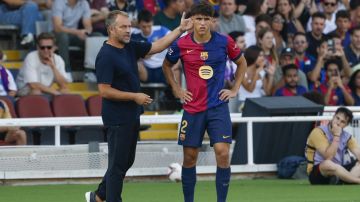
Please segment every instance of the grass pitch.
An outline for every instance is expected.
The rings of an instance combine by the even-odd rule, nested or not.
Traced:
[[[360,202],[360,185],[320,186],[312,186],[305,180],[280,180],[257,179],[255,180],[234,180],[231,182],[227,202]],[[40,186],[0,186],[0,202],[21,202],[85,202],[84,193],[89,190],[94,190],[98,185],[42,185]],[[123,194],[123,201],[128,202],[183,202],[182,196],[181,183],[161,182],[127,182],[124,187]],[[195,194],[195,202],[216,202],[216,193],[214,181],[202,181],[197,183]]]

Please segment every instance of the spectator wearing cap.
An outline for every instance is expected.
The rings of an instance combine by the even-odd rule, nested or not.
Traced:
[[[282,67],[283,77],[284,85],[275,92],[274,96],[298,96],[302,95],[307,92],[307,90],[304,86],[298,85],[299,78],[298,73],[298,67],[294,64],[289,64]]]
[[[344,51],[347,59],[351,67],[355,66],[360,63],[360,26],[358,26],[353,28],[352,28],[350,32],[350,37],[351,41],[349,46],[345,47]]]
[[[287,65],[294,64],[295,64],[295,55],[294,51],[290,48],[286,48],[282,50],[280,57],[280,66],[277,68],[276,69],[274,76],[274,90],[276,90],[285,85],[283,77],[284,77],[283,72],[283,67]],[[298,79],[297,84],[306,88],[307,89],[308,89],[308,85],[307,78],[303,71],[299,69],[299,68],[297,65],[298,69],[297,73],[298,75]]]
[[[348,85],[351,90],[351,94],[354,100],[354,106],[360,106],[360,64],[358,65],[357,65],[352,69],[354,70],[352,76],[351,74],[350,80],[348,84]]]
[[[306,52],[306,51],[308,47],[308,42],[305,34],[300,32],[299,32],[294,35],[293,42],[292,41],[295,57],[295,63],[299,68],[299,69],[307,75],[314,67],[316,62],[315,58]]]
[[[325,62],[324,67],[325,73],[326,75],[325,82],[321,83],[313,89],[323,94],[325,98],[325,104],[329,106],[340,106],[345,105],[350,106],[354,105],[354,100],[351,94],[351,91],[349,87],[345,84],[343,82],[341,78],[340,72],[342,68],[342,64],[336,59],[329,59]]]
[[[345,47],[349,46],[351,41],[350,39],[350,35],[349,30],[351,26],[350,12],[343,10],[341,10],[336,13],[336,22],[335,20],[336,25],[336,29],[328,34],[331,36],[336,35],[340,37],[342,44],[343,47]]]
[[[311,31],[307,32],[306,35],[309,46],[308,45],[307,53],[308,53],[314,57],[317,58],[317,48],[320,46],[321,42],[327,38],[327,36],[323,34],[323,32],[325,27],[325,23],[326,17],[323,13],[319,12],[317,12],[312,15],[311,27]]]

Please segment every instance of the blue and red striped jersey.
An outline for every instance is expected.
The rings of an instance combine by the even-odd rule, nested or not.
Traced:
[[[183,109],[190,113],[194,113],[203,111],[216,106],[224,102],[219,99],[219,92],[224,88],[224,77],[227,58],[236,61],[241,55],[241,51],[236,44],[233,39],[229,37],[216,32],[211,33],[211,38],[207,43],[199,44],[195,42],[192,33],[184,36],[175,41],[170,47],[166,56],[166,59],[170,62],[175,64],[180,58],[182,63],[186,80],[187,90],[193,94],[193,99],[191,102],[184,104]]]

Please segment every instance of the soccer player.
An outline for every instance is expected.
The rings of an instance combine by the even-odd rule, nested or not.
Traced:
[[[343,183],[360,184],[360,149],[354,137],[343,129],[352,122],[353,116],[352,112],[347,108],[343,107],[339,107],[336,111],[332,119],[329,124],[317,127],[312,130],[307,140],[305,152],[308,164],[307,165],[307,172],[309,176],[309,180],[311,184],[339,184]],[[346,158],[348,150],[354,154],[357,160],[350,160],[347,162]]]
[[[163,68],[164,74],[176,97],[181,99],[184,103],[184,112],[179,133],[179,137],[178,144],[183,146],[184,157],[182,171],[182,182],[184,198],[185,202],[194,202],[194,192],[196,181],[196,162],[205,131],[206,129],[210,138],[210,145],[214,147],[217,164],[216,179],[217,201],[222,202],[226,201],[230,178],[229,151],[230,144],[232,140],[232,126],[228,106],[228,99],[236,96],[246,69],[246,62],[235,42],[229,37],[210,30],[213,19],[214,9],[208,4],[203,2],[193,6],[190,12],[194,27],[192,32],[180,38],[171,45],[163,64]],[[237,70],[235,74],[235,82],[233,87],[229,90],[223,89],[224,83],[224,74],[228,57],[237,64]],[[187,89],[182,89],[179,83],[175,79],[170,67],[178,61],[178,59],[182,60],[186,81]]]

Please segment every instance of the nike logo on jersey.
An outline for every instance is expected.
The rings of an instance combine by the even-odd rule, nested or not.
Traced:
[[[232,137],[230,136],[223,136],[225,135],[222,136],[224,140],[225,139]]]
[[[191,49],[193,50],[187,50],[186,52],[187,54],[193,52],[195,50]]]

